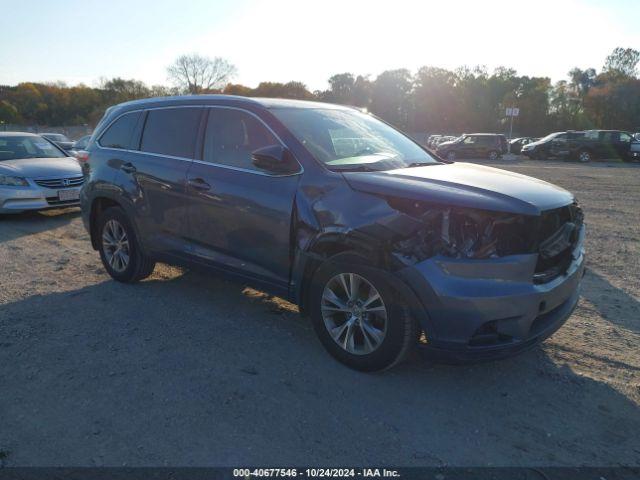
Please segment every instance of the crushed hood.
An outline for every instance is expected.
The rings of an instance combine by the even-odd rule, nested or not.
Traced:
[[[67,177],[71,176],[82,175],[82,171],[77,159],[70,157],[62,158],[37,158],[0,161],[0,174],[5,175],[30,178],[49,177]]]
[[[344,177],[352,188],[363,192],[386,196],[392,196],[447,205],[531,215],[538,215],[543,211],[567,205],[575,200],[570,192],[547,182],[523,175],[495,168],[470,163],[452,163],[377,172],[343,172]]]

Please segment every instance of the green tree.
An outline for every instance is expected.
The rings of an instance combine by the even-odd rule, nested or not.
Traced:
[[[371,103],[371,111],[392,124],[402,129],[407,129],[410,112],[410,100],[409,95],[412,89],[412,78],[408,69],[398,69],[396,70],[389,70],[380,74],[373,83]]]
[[[640,51],[630,48],[617,47],[613,51],[605,60],[603,68],[603,73],[611,74],[615,76],[634,77],[637,75],[637,66],[640,59]]]

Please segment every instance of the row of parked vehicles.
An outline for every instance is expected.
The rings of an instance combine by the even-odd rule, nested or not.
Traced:
[[[92,135],[87,135],[82,137],[76,141],[73,141],[63,134],[57,133],[41,133],[40,136],[49,140],[54,143],[59,147],[66,151],[71,153],[73,156],[77,156],[77,153],[86,149],[90,139]]]
[[[546,159],[551,157],[589,162],[594,159],[601,158],[605,159],[612,158],[619,158],[626,162],[640,159],[640,135],[618,130],[589,130],[585,131],[572,131],[552,133],[541,139],[528,143],[522,147],[521,154],[533,159]]]
[[[515,154],[521,154],[533,159],[543,160],[551,158],[557,158],[587,162],[596,159],[620,158],[624,161],[640,160],[640,134],[617,130],[589,130],[579,131],[554,132],[542,138],[528,137],[518,137],[507,142],[506,137],[501,134],[482,133],[464,134],[460,136],[438,135],[432,135],[428,138],[426,146],[441,157],[451,161],[461,158],[485,158],[493,160],[508,152]]]

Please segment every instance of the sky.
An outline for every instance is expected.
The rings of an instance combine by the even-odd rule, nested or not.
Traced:
[[[23,81],[81,83],[96,87],[101,77],[135,78],[149,84],[170,84],[165,70],[180,54],[195,53],[211,57],[221,56],[236,65],[239,74],[232,81],[254,87],[261,81],[302,81],[312,90],[327,88],[327,79],[333,74],[345,72],[375,76],[386,69],[407,68],[414,72],[423,64],[451,69],[461,66],[484,65],[490,70],[498,66],[508,66],[525,75],[548,76],[554,81],[563,79],[573,66],[601,68],[606,56],[617,46],[640,48],[637,0],[539,0],[526,2],[489,0],[462,1],[358,0],[67,0],[0,0],[0,9],[3,13],[0,31],[0,84],[14,85]]]

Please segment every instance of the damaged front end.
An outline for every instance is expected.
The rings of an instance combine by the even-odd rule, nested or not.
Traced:
[[[412,202],[408,213],[422,222],[423,226],[415,231],[411,236],[399,240],[393,244],[393,255],[405,265],[418,262],[438,255],[459,259],[486,259],[519,254],[532,253],[536,247],[535,228],[535,217],[508,213],[492,212],[466,208],[438,206],[434,207],[426,207],[417,202]],[[406,201],[389,201],[393,204],[407,211]]]
[[[436,206],[400,199],[390,199],[388,205],[420,222],[411,233],[395,239],[389,249],[391,256],[402,265],[410,265],[437,256],[455,259],[485,260],[513,255],[536,254],[538,258],[533,278],[534,283],[544,283],[552,280],[565,272],[571,262],[573,253],[583,231],[583,213],[576,203],[544,212],[539,216],[489,211],[453,206]]]

